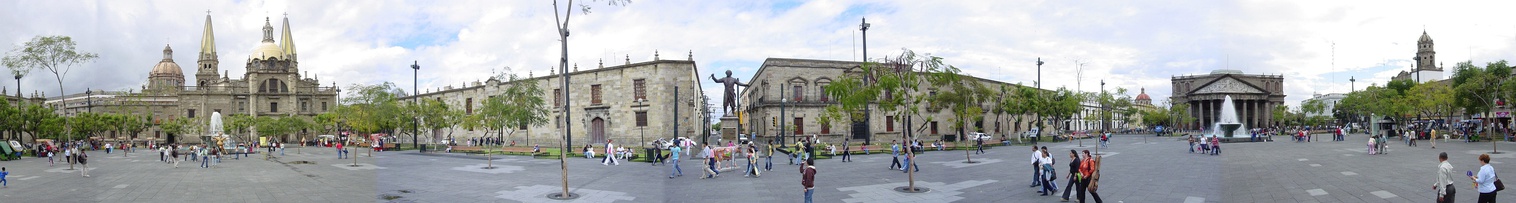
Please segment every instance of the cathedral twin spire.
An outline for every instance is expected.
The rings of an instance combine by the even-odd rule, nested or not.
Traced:
[[[208,11],[205,22],[201,45],[200,60],[216,60],[217,54],[212,23],[212,19]],[[287,16],[283,19],[282,34],[279,44],[283,53],[288,57],[293,59],[296,54],[288,18]],[[273,31],[270,20],[266,18],[265,26],[263,28],[263,36],[262,40],[266,42],[274,42]]]

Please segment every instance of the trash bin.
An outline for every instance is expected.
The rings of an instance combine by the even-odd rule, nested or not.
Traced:
[[[650,163],[652,163],[656,161],[656,159],[659,155],[658,149],[656,148],[644,148],[645,152],[643,153],[648,156],[646,160]]]

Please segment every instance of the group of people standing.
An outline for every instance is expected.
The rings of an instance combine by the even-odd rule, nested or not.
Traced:
[[[1467,171],[1465,175],[1473,182],[1472,186],[1479,194],[1477,201],[1479,203],[1492,203],[1496,202],[1496,194],[1504,189],[1504,184],[1500,181],[1496,172],[1490,164],[1491,157],[1487,154],[1482,154],[1477,158],[1480,162],[1481,166],[1478,172],[1471,171]],[[1437,192],[1436,201],[1440,203],[1451,203],[1455,197],[1456,191],[1456,187],[1454,183],[1454,174],[1453,167],[1448,161],[1448,156],[1446,152],[1441,152],[1438,157],[1439,162],[1437,167],[1436,180],[1431,188]]]
[[[1078,151],[1070,149],[1069,156],[1073,161],[1069,163],[1069,172],[1063,177],[1067,180],[1061,198],[1064,202],[1069,200],[1071,192],[1076,195],[1076,199],[1080,202],[1085,202],[1086,196],[1093,197],[1095,202],[1103,202],[1097,192],[1099,179],[1100,157],[1094,156],[1087,150],[1083,150],[1082,158]],[[1053,195],[1059,192],[1056,182],[1058,177],[1055,168],[1055,160],[1045,146],[1039,148],[1034,145],[1031,163],[1034,169],[1034,178],[1030,187],[1041,187],[1039,193],[1043,196]]]

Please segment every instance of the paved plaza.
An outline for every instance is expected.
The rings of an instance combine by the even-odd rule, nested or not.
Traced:
[[[1475,156],[1489,150],[1490,143],[1440,143],[1435,152],[1425,140],[1417,147],[1392,146],[1388,155],[1365,155],[1362,135],[1348,137],[1353,141],[1300,143],[1286,142],[1224,144],[1223,156],[1189,154],[1185,149],[1187,143],[1172,137],[1163,138],[1137,135],[1120,135],[1113,139],[1109,148],[1099,151],[1106,156],[1100,193],[1107,202],[1426,202],[1434,197],[1430,186],[1437,152],[1448,151],[1457,170],[1477,170]],[[931,188],[932,192],[911,194],[893,192],[893,188],[906,185],[907,176],[898,170],[886,170],[891,160],[888,154],[863,155],[848,163],[836,159],[818,160],[817,192],[815,198],[820,202],[1059,202],[1059,197],[1038,196],[1036,189],[1029,187],[1028,145],[990,148],[988,154],[973,155],[978,164],[965,164],[962,151],[941,152],[931,151],[921,155],[921,172],[916,175],[916,185]],[[521,156],[497,156],[493,163],[496,169],[481,169],[487,160],[479,156],[452,154],[440,155],[399,152],[377,162],[382,166],[377,188],[380,196],[403,202],[551,202],[545,195],[562,190],[558,159],[537,159]],[[700,179],[699,161],[685,159],[681,164],[686,176],[669,179],[669,167],[625,162],[618,166],[602,166],[598,160],[572,156],[568,161],[570,191],[583,196],[573,202],[792,202],[803,198],[797,167],[776,158],[774,170],[765,172],[758,178],[744,178],[739,171],[730,171],[715,179]],[[1094,150],[1095,142],[1087,140],[1082,145],[1078,142],[1048,143],[1060,163],[1058,173],[1065,174],[1068,149]],[[1460,202],[1472,202],[1477,194],[1464,186],[1457,197]],[[1494,155],[1497,171],[1516,154]],[[1516,150],[1516,145],[1501,142],[1500,147]],[[1470,181],[1458,180],[1458,185],[1467,185]],[[1516,198],[1506,194],[1501,194],[1502,199]]]
[[[278,161],[265,161],[261,155],[250,155],[239,160],[226,155],[220,164],[208,169],[199,167],[200,162],[181,162],[178,167],[159,161],[159,155],[150,150],[138,149],[136,153],[122,154],[119,150],[109,154],[102,151],[89,152],[90,177],[81,177],[78,170],[67,170],[70,166],[60,158],[55,166],[49,167],[47,158],[28,157],[24,159],[0,162],[10,172],[8,188],[0,188],[0,202],[370,202],[375,200],[375,170],[346,166],[352,164],[351,159],[338,160],[333,149],[312,147],[302,149],[288,148]],[[359,164],[372,166],[374,161],[359,152]],[[314,164],[299,164],[295,161],[308,161]]]
[[[176,168],[158,161],[157,155],[144,150],[128,155],[92,152],[90,178],[81,177],[64,163],[49,168],[45,157],[0,162],[9,172],[10,187],[0,189],[0,198],[25,202],[177,202],[200,201],[235,202],[552,202],[545,195],[561,190],[559,160],[516,156],[496,156],[491,164],[482,156],[462,154],[423,154],[412,151],[376,152],[370,158],[363,149],[355,152],[360,166],[353,167],[350,159],[338,160],[329,148],[307,148],[298,153],[289,148],[279,161],[266,161],[255,155],[241,160],[227,159],[212,169],[197,168],[198,162],[185,162]],[[1417,148],[1395,143],[1386,155],[1366,155],[1363,135],[1350,136],[1349,141],[1242,143],[1223,144],[1223,156],[1193,155],[1184,150],[1187,144],[1177,138],[1119,134],[1102,153],[1105,157],[1100,195],[1108,202],[1426,202],[1436,197],[1430,187],[1437,152],[1448,152],[1456,171],[1477,170],[1476,155],[1489,151],[1491,143],[1439,143],[1436,150],[1423,140]],[[916,174],[916,185],[933,189],[925,193],[900,193],[892,190],[907,183],[907,175],[897,170],[887,170],[891,157],[887,154],[860,155],[845,163],[837,159],[818,160],[816,199],[821,202],[1058,202],[1059,197],[1041,196],[1029,185],[1028,146],[988,148],[989,153],[972,155],[976,163],[964,163],[963,151],[929,151],[919,156],[921,171]],[[582,196],[570,202],[791,202],[803,198],[797,166],[776,158],[773,171],[766,171],[758,178],[744,178],[740,171],[726,171],[717,179],[701,179],[700,162],[688,159],[680,161],[686,176],[669,179],[669,167],[629,162],[607,166],[594,159],[571,157],[568,161],[570,191]],[[1047,143],[1059,163],[1058,173],[1066,174],[1067,150],[1095,150],[1093,139],[1080,142]],[[1514,151],[1492,155],[1497,170],[1508,169],[1507,162],[1516,162],[1516,144],[1500,143],[1500,148]],[[1458,179],[1458,202],[1472,202],[1477,195],[1466,180]],[[1502,192],[1501,199],[1516,198]],[[1059,185],[1067,184],[1061,176]]]

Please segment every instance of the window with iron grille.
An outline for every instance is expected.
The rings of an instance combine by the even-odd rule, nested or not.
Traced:
[[[634,82],[634,86],[635,98],[633,99],[640,100],[644,100],[646,99],[645,90],[645,79],[634,79],[633,84]]]

